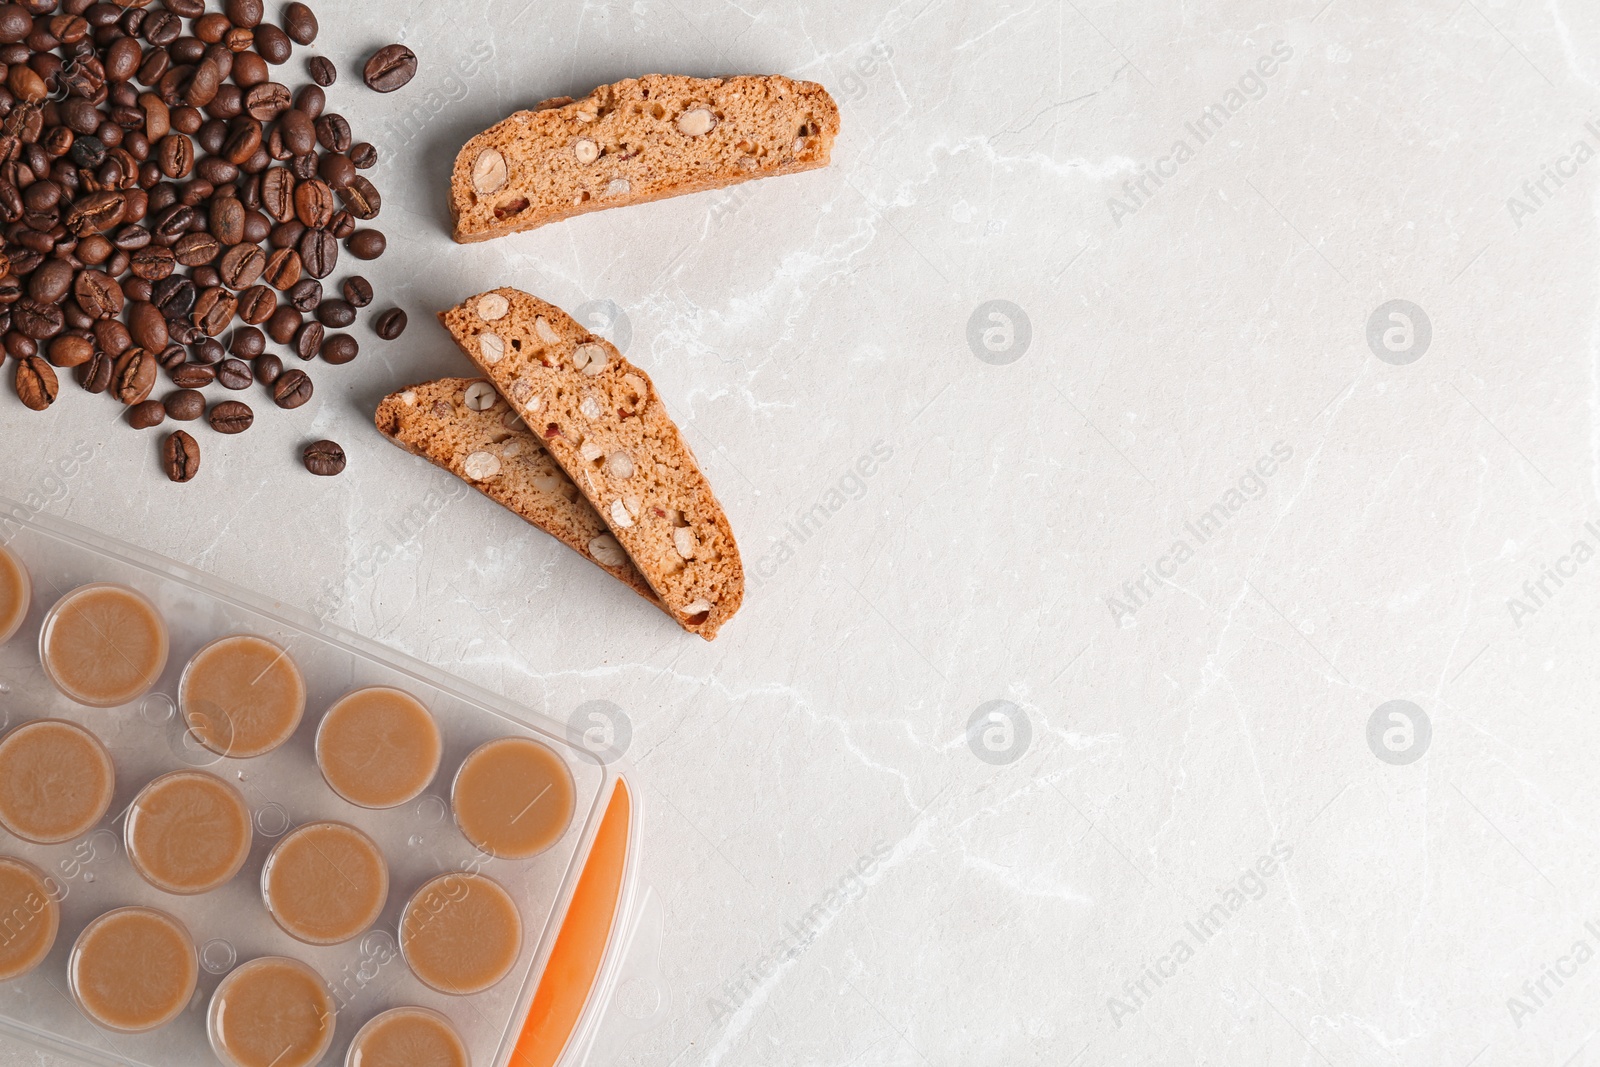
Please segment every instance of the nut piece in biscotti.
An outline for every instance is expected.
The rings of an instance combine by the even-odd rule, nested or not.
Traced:
[[[727,186],[740,182],[827,166],[840,124],[838,107],[822,85],[778,76],[743,76],[724,79],[701,79],[676,75],[649,75],[599,87],[580,101],[555,100],[515,114],[469,140],[456,158],[449,194],[455,241],[471,242],[532,228],[583,213]]]
[[[460,477],[483,494],[569,546],[658,606],[656,597],[599,516],[518,415],[485,379],[450,378],[418,384],[383,398],[374,417],[377,428],[396,445]]]
[[[671,615],[686,629],[709,640],[742,603],[744,578],[738,549],[724,512],[645,373],[625,360],[612,344],[593,334],[556,307],[520,291],[504,287],[475,296],[439,316],[456,341],[522,416],[600,515]]]

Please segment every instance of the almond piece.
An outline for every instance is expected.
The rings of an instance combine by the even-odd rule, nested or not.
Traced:
[[[573,149],[575,157],[580,164],[587,165],[594,163],[599,157],[600,153],[598,145],[592,140],[585,138],[576,141]]]
[[[498,335],[492,332],[485,332],[479,336],[480,351],[485,361],[491,364],[497,363],[504,357],[504,342]]]
[[[627,453],[619,450],[612,452],[607,458],[606,467],[608,475],[620,480],[626,480],[633,475],[635,468],[633,462]]]
[[[580,403],[580,413],[590,420],[600,417],[602,410],[598,401],[593,397],[586,396]]]
[[[693,535],[690,529],[686,527],[674,529],[673,536],[674,545],[678,554],[685,560],[693,560],[695,551],[695,543]]]
[[[486,411],[495,406],[499,398],[493,386],[489,382],[480,381],[470,384],[465,391],[464,400],[467,408],[473,411]]]
[[[498,293],[487,293],[480,298],[477,304],[477,313],[484,321],[493,322],[505,317],[509,313],[510,307],[509,302],[506,297]]]
[[[605,368],[609,358],[608,354],[603,346],[595,343],[586,343],[578,347],[574,354],[574,362],[576,367],[587,375],[592,376],[600,374]]]
[[[596,536],[589,541],[587,546],[590,554],[597,562],[607,566],[621,566],[626,560],[626,556],[620,545],[615,538],[608,534],[602,534]]]
[[[482,481],[497,475],[501,468],[500,460],[494,454],[484,451],[477,451],[468,455],[463,462],[463,469],[469,479],[476,481]]]
[[[474,190],[481,196],[491,195],[505,186],[509,177],[507,164],[502,154],[494,148],[487,148],[478,155],[473,164],[471,179]]]
[[[626,195],[631,192],[631,184],[626,178],[614,178],[608,184],[605,190],[605,196],[619,196]]]
[[[614,526],[624,529],[632,528],[634,522],[633,517],[629,514],[628,510],[620,498],[612,502],[608,510],[610,519]]]
[[[702,107],[697,107],[686,111],[677,118],[676,123],[677,129],[686,136],[700,136],[706,134],[717,126],[717,118],[709,109]]]
[[[536,316],[534,325],[536,333],[545,344],[557,344],[561,339],[543,316]]]

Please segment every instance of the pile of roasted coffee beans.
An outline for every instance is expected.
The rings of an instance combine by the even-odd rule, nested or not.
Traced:
[[[296,409],[312,397],[312,378],[267,350],[269,339],[300,360],[344,364],[355,359],[360,346],[345,330],[374,299],[373,286],[359,274],[343,278],[337,295],[325,299],[323,281],[336,270],[341,244],[355,259],[372,260],[385,251],[385,235],[368,225],[381,211],[380,193],[362,173],[378,161],[375,147],[355,140],[348,120],[327,108],[324,88],[337,81],[337,66],[320,55],[306,63],[311,83],[291,90],[282,66],[318,35],[317,19],[305,3],[287,3],[276,24],[267,20],[263,0],[225,0],[220,11],[208,11],[204,0],[30,0],[0,5],[0,340],[22,404],[43,411],[59,396],[58,370],[68,370],[84,391],[111,394],[135,429],[203,419],[213,432],[236,435],[250,428],[256,415],[241,398],[207,398],[211,386],[237,394],[259,385],[277,408]],[[416,73],[416,55],[390,44],[365,63],[364,80],[372,90],[390,93]],[[161,440],[162,463],[170,480],[186,483],[200,469],[200,444],[179,429]],[[345,466],[340,446],[323,440],[307,448],[302,461],[315,474],[335,474]],[[383,339],[396,338],[406,323],[403,310],[376,311],[371,324]]]

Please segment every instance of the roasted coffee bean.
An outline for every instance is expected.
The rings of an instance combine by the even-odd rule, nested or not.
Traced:
[[[61,332],[65,325],[64,314],[61,308],[54,304],[46,304],[24,297],[16,302],[12,307],[13,326],[20,333],[35,340],[44,340],[55,336]]]
[[[196,267],[211,263],[216,260],[222,249],[222,244],[210,232],[195,232],[186,234],[175,243],[174,250],[177,262],[185,266]]]
[[[113,373],[112,391],[117,400],[126,405],[141,403],[148,398],[157,380],[158,363],[154,355],[140,347],[131,347],[117,359]]]
[[[235,328],[229,333],[226,349],[228,353],[237,358],[248,361],[261,354],[265,349],[265,338],[261,330],[252,324]]]
[[[225,0],[223,7],[225,13],[233,25],[241,28],[252,29],[259,25],[263,18],[263,0]]]
[[[267,321],[278,307],[277,296],[269,286],[260,284],[250,286],[239,293],[237,313],[241,320],[252,327]]]
[[[341,299],[326,300],[318,306],[316,310],[317,319],[326,326],[337,329],[347,327],[355,321],[356,315],[354,307],[346,301]]]
[[[185,483],[191,480],[197,475],[200,464],[200,449],[194,438],[185,431],[179,430],[171,432],[164,440],[162,447],[162,459],[164,471],[170,480],[177,483]]]
[[[236,197],[218,197],[210,202],[208,213],[208,229],[217,241],[224,245],[233,246],[240,244],[244,239],[244,226],[245,210],[243,205]]]
[[[370,89],[383,93],[392,92],[406,85],[416,73],[418,62],[416,55],[407,47],[397,44],[391,44],[380,49],[368,60],[363,69],[363,80]]]
[[[244,165],[253,157],[262,144],[262,127],[260,122],[250,116],[242,116],[232,120],[229,125],[227,137],[220,150],[221,157],[234,165]]]
[[[240,359],[229,357],[218,364],[216,370],[216,382],[223,387],[235,391],[248,388],[253,382],[253,375],[249,364]]]
[[[298,251],[289,247],[283,247],[275,250],[268,258],[263,276],[265,281],[278,291],[287,291],[301,280],[303,267]]]
[[[352,143],[350,125],[339,113],[325,113],[316,119],[314,124],[317,142],[328,152],[347,153]]]
[[[344,240],[351,236],[356,228],[356,221],[349,211],[342,209],[335,212],[331,218],[328,227],[329,232],[338,240]]]
[[[304,320],[302,314],[291,306],[280,306],[264,325],[265,333],[274,341],[280,344],[288,344],[298,331]]]
[[[312,321],[302,325],[296,334],[294,340],[295,353],[303,360],[310,360],[316,357],[321,350],[325,334],[324,326],[320,322]]]
[[[292,97],[288,87],[273,81],[266,81],[248,88],[243,101],[245,110],[252,118],[261,122],[267,122],[279,117],[292,106]]]
[[[237,244],[225,253],[217,269],[223,285],[236,291],[250,287],[261,277],[266,265],[267,256],[256,244]]]
[[[312,398],[313,386],[311,380],[303,371],[292,369],[283,372],[272,387],[272,393],[275,404],[280,408],[291,409],[301,406]]]
[[[236,53],[235,58],[232,79],[237,85],[247,90],[270,80],[270,71],[265,61],[254,51],[246,50]]]
[[[302,155],[296,155],[289,160],[287,165],[298,181],[310,180],[315,177],[318,163],[314,150]]]
[[[303,461],[306,468],[311,474],[319,476],[335,476],[343,472],[347,463],[346,455],[341,446],[330,440],[321,440],[306,446],[303,455]]]
[[[371,284],[361,275],[352,275],[343,282],[341,289],[344,297],[353,307],[363,308],[369,305],[372,301],[374,294]]]
[[[169,377],[173,383],[183,389],[201,389],[213,383],[215,379],[215,369],[209,365],[198,363],[184,363],[169,369]]]
[[[36,301],[49,304],[63,300],[72,287],[74,280],[74,273],[72,267],[62,259],[48,259],[28,278],[28,295]]]
[[[180,275],[174,275],[154,283],[152,291],[151,302],[157,306],[169,320],[186,318],[194,304],[197,293],[196,287],[192,281]]]
[[[44,411],[54,402],[59,391],[59,384],[54,369],[42,358],[36,355],[18,361],[14,377],[14,384],[18,396],[26,407],[36,411]]]
[[[283,372],[283,365],[281,360],[278,356],[270,354],[264,354],[255,358],[253,365],[256,380],[268,388],[272,387]]]
[[[171,343],[159,354],[158,361],[162,367],[170,371],[182,363],[186,357],[186,350],[182,344]]]
[[[147,429],[161,424],[167,417],[166,410],[161,401],[151,400],[146,400],[129,408],[127,418],[129,425],[135,429]]]
[[[359,352],[359,345],[355,339],[345,334],[332,334],[327,336],[321,350],[321,356],[328,364],[341,365],[354,361]]]
[[[376,319],[373,324],[373,328],[379,337],[385,340],[393,340],[399,337],[404,331],[407,325],[407,316],[404,310],[396,307],[385,310]]]
[[[197,298],[191,316],[192,323],[206,334],[214,337],[221,333],[232,320],[237,309],[237,298],[219,287],[210,287],[201,292]]]
[[[361,260],[373,260],[381,256],[386,249],[386,238],[382,232],[374,229],[357,230],[349,239],[346,245],[352,255]]]
[[[127,323],[129,332],[135,344],[152,352],[161,352],[169,342],[169,333],[166,321],[160,310],[150,303],[137,301],[128,306]]]
[[[247,404],[229,400],[213,404],[207,415],[209,425],[217,432],[230,435],[241,433],[250,428],[253,423],[253,411]]]
[[[304,278],[288,291],[288,296],[290,304],[302,312],[310,312],[315,310],[322,300],[323,294],[321,282],[313,278]]]
[[[173,132],[161,139],[157,145],[157,159],[162,173],[167,177],[173,179],[184,179],[191,173],[194,163],[194,147],[189,137],[180,132]]]
[[[302,237],[299,247],[301,265],[306,273],[316,278],[324,278],[332,272],[336,264],[338,255],[338,243],[331,233],[324,230],[308,229]]]
[[[51,340],[48,350],[48,359],[51,364],[63,369],[76,367],[86,362],[93,356],[94,346],[90,338],[76,334],[62,334]]]
[[[289,37],[296,43],[309,46],[315,39],[318,31],[318,24],[314,14],[304,3],[292,2],[285,7],[283,14],[283,27]]]
[[[123,192],[112,190],[91,193],[86,197],[73,203],[63,220],[67,228],[80,237],[86,237],[95,233],[104,233],[113,229],[122,221],[127,199]]]
[[[204,337],[193,346],[193,357],[195,361],[214,367],[226,357],[227,351],[217,339],[209,337]]]
[[[268,169],[262,176],[261,191],[262,209],[279,222],[284,224],[295,217],[295,206],[294,195],[296,180],[292,172],[282,166]]]
[[[367,222],[377,216],[381,209],[381,198],[373,184],[364,176],[356,175],[349,184],[339,189],[339,195],[346,209],[357,218]]]
[[[333,189],[338,190],[350,184],[357,177],[358,171],[348,156],[336,154],[327,154],[320,159],[318,171],[320,177]]]
[[[349,156],[354,166],[360,169],[369,169],[377,164],[378,158],[378,153],[375,146],[367,142],[361,142],[352,146]]]
[[[332,192],[324,182],[315,178],[299,183],[294,192],[296,215],[300,221],[309,228],[325,228],[331,217],[334,209],[334,201]]]
[[[333,85],[337,79],[337,67],[331,60],[321,56],[311,57],[307,64],[308,74],[317,85],[324,87]]]
[[[98,350],[107,354],[110,358],[115,359],[132,346],[131,334],[121,322],[114,320],[97,320],[92,327],[92,333]]]
[[[322,89],[315,85],[302,86],[295,96],[294,103],[295,108],[302,111],[314,120],[322,114],[326,106],[326,96]]]
[[[137,277],[151,282],[170,276],[176,268],[176,259],[174,253],[169,248],[150,246],[132,253],[130,268]],[[80,296],[79,303],[83,306],[83,301]]]
[[[286,62],[292,56],[293,44],[288,35],[280,28],[269,23],[264,23],[255,29],[254,38],[255,51],[269,64],[280,65]]]
[[[91,393],[103,393],[110,387],[113,371],[113,361],[104,351],[96,351],[90,360],[74,368],[74,377],[82,388]]]
[[[256,210],[246,210],[243,234],[245,242],[255,245],[261,244],[270,234],[273,224],[266,215]]]
[[[39,344],[34,340],[14,331],[7,331],[3,338],[3,346],[6,354],[15,359],[21,360],[37,355],[39,351]]]
[[[172,392],[162,401],[167,416],[176,421],[192,421],[201,417],[205,411],[206,403],[204,395],[196,389],[188,388]]]

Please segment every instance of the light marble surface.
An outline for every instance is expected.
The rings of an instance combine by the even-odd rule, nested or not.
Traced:
[[[366,273],[413,321],[403,339],[316,374],[315,402],[227,442],[203,433],[203,476],[184,487],[160,479],[151,438],[117,425],[109,402],[69,389],[45,416],[1,399],[0,493],[47,495],[46,509],[282,598],[562,719],[588,699],[625,708],[649,819],[647,879],[665,902],[666,1023],[616,1044],[623,1065],[1507,1064],[1600,1063],[1594,1011],[1600,924],[1594,595],[1600,587],[1600,361],[1596,183],[1600,104],[1600,10],[1575,0],[1131,2],[789,4],[670,0],[583,4],[370,2],[321,5],[322,47],[343,70],[330,101],[379,146],[389,254]],[[430,312],[503,282],[569,307],[611,300],[728,510],[752,578],[744,610],[712,645],[684,636],[595,568],[476,497],[433,508],[449,479],[386,444],[368,424],[377,397],[416,379],[466,371]],[[533,101],[647,71],[792,74],[829,85],[844,116],[831,170],[576,220],[470,249],[448,242],[442,196],[452,152],[468,134]],[[395,37],[419,51],[423,71],[404,92],[375,97],[353,79],[357,57]],[[350,451],[346,476],[312,480],[294,462],[300,444],[325,435]],[[59,489],[44,471],[81,440],[97,446],[94,461]],[[1431,739],[1405,718],[1368,721],[1394,699],[1426,714]],[[989,701],[1007,701],[1019,725],[968,723]],[[1368,320],[1393,299],[1417,306],[1408,320]],[[3,1067],[58,1061],[7,1046]]]

